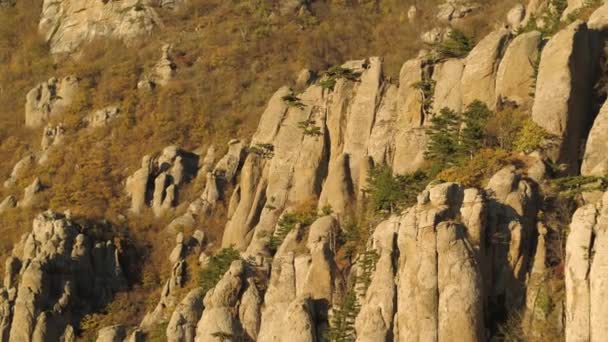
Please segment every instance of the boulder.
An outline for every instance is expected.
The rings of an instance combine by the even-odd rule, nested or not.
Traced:
[[[52,78],[45,82],[40,83],[36,87],[29,91],[26,96],[25,115],[25,123],[27,127],[39,127],[50,120],[58,117],[70,106],[76,95],[79,89],[79,79],[73,76],[69,76],[61,79]]]
[[[606,316],[601,312],[606,309],[604,297],[607,290],[604,272],[598,272],[600,267],[605,267],[605,253],[599,245],[606,242],[606,234],[605,227],[606,211],[601,206],[608,198],[605,193],[602,200],[598,205],[587,205],[578,209],[573,216],[566,244],[565,277],[566,296],[565,313],[565,331],[566,341],[601,341],[603,333],[607,323]]]
[[[526,10],[523,4],[522,3],[518,3],[511,8],[507,14],[507,15],[506,19],[510,29],[515,30],[519,29],[521,26],[524,19],[526,15]]]
[[[196,326],[203,312],[203,290],[200,288],[196,288],[188,293],[188,294],[176,308],[173,313],[167,327],[167,342],[194,342],[196,330]]]
[[[43,190],[43,186],[38,176],[29,186],[24,189],[24,196],[20,202],[19,200],[18,207],[30,207],[35,204],[37,196],[35,196]]]
[[[587,23],[589,29],[597,31],[605,31],[608,27],[608,4],[606,3],[592,13]]]
[[[582,8],[587,4],[586,0],[567,0],[567,7],[564,11],[562,15],[562,20],[566,20],[571,14],[575,14],[576,12]]]
[[[243,285],[243,281],[244,263],[240,260],[232,263],[229,270],[213,289],[209,290],[204,299],[204,305],[205,309],[201,318],[197,325],[195,342],[201,342],[214,341],[216,339],[215,335],[219,334],[235,336],[239,334],[238,313],[236,309],[239,298],[239,294]]]
[[[433,109],[435,113],[439,113],[443,108],[447,108],[457,112],[462,112],[462,103],[461,80],[464,67],[464,61],[457,59],[449,59],[435,66],[433,76],[433,80],[436,81],[433,105]]]
[[[127,336],[125,327],[121,325],[113,325],[115,326],[106,327],[99,330],[98,335],[96,342],[123,342]]]
[[[35,167],[36,159],[33,154],[28,153],[28,154],[16,163],[13,168],[11,172],[10,176],[4,183],[4,188],[9,188],[15,185],[17,181],[30,171]]]
[[[560,31],[550,39],[543,50],[540,63],[534,103],[532,110],[532,119],[540,126],[560,139],[558,146],[549,156],[555,162],[567,164],[567,172],[571,173],[579,171],[579,157],[581,153],[581,145],[593,118],[591,106],[592,87],[594,83],[594,57],[596,53],[593,49],[590,34],[585,23],[577,21]]]
[[[581,175],[588,176],[605,176],[608,172],[608,156],[606,156],[606,148],[608,148],[608,138],[606,135],[608,128],[608,103],[605,103],[594,121],[588,136],[584,155],[581,168]]]
[[[390,219],[381,223],[375,230],[372,237],[372,247],[378,257],[372,277],[364,298],[361,303],[361,308],[355,322],[355,326],[357,335],[357,341],[362,342],[389,341],[391,338],[394,317],[396,310],[395,300],[396,296],[396,290],[395,277],[396,271],[393,262],[397,252],[395,247],[397,235],[398,223],[395,219]]]
[[[494,108],[496,95],[495,96],[496,75],[500,61],[508,42],[509,37],[509,33],[506,29],[502,28],[489,34],[476,45],[466,58],[464,72],[463,70],[461,90],[462,89],[463,106],[467,106],[476,100],[483,102],[491,108]]]
[[[325,207],[331,207],[334,213],[339,214],[346,214],[349,207],[353,202],[354,196],[352,181],[348,166],[349,164],[349,156],[346,154],[342,154],[337,160],[333,162],[326,180],[318,202],[318,207],[321,209]]]
[[[528,108],[532,107],[533,99],[530,95],[534,90],[534,64],[537,60],[539,56],[539,48],[541,41],[541,34],[537,31],[532,31],[516,36],[506,50],[497,72],[496,79],[496,100],[498,104],[507,103],[513,103],[521,107]]]
[[[480,6],[473,1],[469,0],[446,0],[444,3],[439,5],[437,9],[437,13],[436,17],[442,21],[449,22],[456,19],[460,19],[471,13],[471,12]]]
[[[468,247],[468,242],[462,230],[468,227],[451,222],[451,217],[458,216],[465,192],[458,184],[447,183],[429,187],[419,198],[418,204],[408,210],[399,220],[399,231],[398,242],[400,257],[397,303],[399,308],[409,308],[405,310],[399,310],[395,318],[399,327],[397,339],[403,341],[416,340],[457,341],[480,341],[485,339],[483,320],[483,288],[481,276],[474,253]]]
[[[92,113],[83,119],[84,123],[88,126],[94,128],[102,127],[106,126],[120,114],[120,109],[115,106],[111,106],[98,110]]]

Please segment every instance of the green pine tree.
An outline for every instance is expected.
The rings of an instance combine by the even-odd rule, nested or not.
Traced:
[[[492,113],[486,105],[480,101],[476,100],[468,106],[465,112],[463,113],[462,118],[464,126],[461,132],[460,139],[460,149],[464,155],[470,158],[480,149],[484,146],[485,134],[485,128],[488,120],[492,115]]]
[[[453,165],[457,162],[460,156],[459,139],[459,131],[461,124],[461,119],[457,113],[447,108],[443,108],[438,115],[432,118],[430,127],[426,131],[429,141],[425,154],[425,158],[443,168]]]

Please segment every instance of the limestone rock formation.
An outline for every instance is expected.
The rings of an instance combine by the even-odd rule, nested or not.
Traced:
[[[550,133],[559,137],[561,141],[556,151],[552,153],[551,158],[555,161],[566,164],[570,173],[578,170],[581,145],[592,119],[591,100],[592,93],[595,52],[591,41],[592,37],[585,23],[576,21],[552,37],[543,50],[539,70],[532,115],[533,120]]]
[[[25,124],[29,127],[39,127],[51,119],[59,117],[62,113],[72,102],[79,89],[79,81],[77,77],[69,76],[61,79],[52,78],[45,82],[40,83],[36,87],[29,91],[26,97],[25,114]]]
[[[86,0],[68,0],[64,1],[44,0],[42,8],[42,12],[39,27],[40,32],[45,36],[51,48],[51,53],[71,53],[77,51],[80,47],[98,37],[115,38],[129,42],[142,35],[149,34],[157,27],[162,26],[162,22],[148,1],[132,0],[119,1],[113,0],[108,1]]]
[[[95,241],[85,233],[85,229],[59,213],[46,212],[37,216],[33,223],[33,230],[24,236],[21,242],[14,247],[12,255],[8,260],[4,285],[0,292],[5,294],[2,300],[2,305],[9,309],[2,311],[2,329],[0,334],[4,340],[27,341],[43,341],[52,340],[59,341],[61,335],[66,336],[82,315],[100,307],[109,301],[115,292],[126,288],[126,283],[118,258],[118,251],[112,242]],[[62,272],[53,271],[60,267]]]

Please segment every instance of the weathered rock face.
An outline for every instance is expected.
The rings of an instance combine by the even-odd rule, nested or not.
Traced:
[[[605,31],[608,27],[608,4],[604,4],[597,9],[590,17],[587,23],[589,29],[599,31]]]
[[[4,188],[9,188],[15,185],[16,182],[34,167],[36,160],[34,154],[28,154],[15,164],[12,170],[9,178],[4,183]]]
[[[217,334],[221,334],[225,336],[239,336],[241,332],[238,317],[238,310],[236,310],[240,291],[243,285],[243,279],[245,268],[243,262],[239,260],[234,262],[228,271],[214,289],[210,290],[205,297],[204,302],[205,309],[201,318],[197,325],[195,341],[199,342],[212,341],[216,339]]]
[[[85,44],[99,37],[106,37],[122,39],[128,42],[141,35],[150,34],[154,29],[162,24],[154,9],[149,5],[149,1],[132,0],[122,1],[70,0],[64,1],[44,0],[39,27],[40,32],[45,36],[50,45],[52,53],[72,53]]]
[[[518,36],[510,43],[506,51],[498,69],[496,79],[496,96],[498,104],[507,103],[514,103],[521,107],[531,107],[533,100],[530,94],[533,90],[534,69],[533,65],[538,58],[539,54],[539,48],[541,41],[541,32],[533,31]]]
[[[198,288],[191,291],[176,308],[172,315],[167,328],[167,342],[193,342],[196,334],[196,326],[203,312],[203,289]]]
[[[483,259],[491,261],[492,265],[486,265],[485,276],[486,286],[495,308],[503,308],[508,311],[523,307],[525,296],[525,286],[526,278],[533,264],[536,248],[535,239],[538,234],[537,221],[538,208],[540,201],[537,185],[531,180],[525,177],[512,166],[501,170],[492,177],[487,188],[487,193],[493,194],[488,209],[486,236],[500,237],[500,239],[482,251]]]
[[[69,76],[62,79],[51,78],[46,82],[41,83],[31,90],[26,96],[25,117],[25,124],[29,127],[37,127],[41,126],[46,122],[53,118],[59,117],[62,113],[72,102],[78,90],[78,79],[73,76]]]
[[[606,219],[608,215],[605,204],[608,200],[608,195],[604,194],[601,202],[596,205],[587,205],[578,209],[573,217],[566,245],[565,281],[566,285],[566,310],[565,314],[566,326],[566,341],[602,341],[608,325],[606,313],[608,306],[605,295],[608,291],[605,268],[608,261],[608,256],[604,247],[608,237],[606,229]]]
[[[456,19],[460,19],[464,17],[480,6],[474,2],[476,1],[466,0],[446,0],[443,4],[439,5],[438,8],[437,19],[448,22]]]
[[[592,42],[592,38],[585,23],[578,21],[557,33],[547,44],[542,53],[532,113],[533,120],[550,133],[555,135],[561,139],[558,149],[552,153],[551,157],[555,161],[567,164],[569,173],[578,171],[581,145],[593,118],[591,106],[592,87],[594,83],[594,58],[595,54]]]
[[[447,183],[431,188],[420,195],[418,205],[408,210],[399,220],[399,243],[400,258],[397,303],[398,311],[396,318],[399,329],[398,341],[428,340],[445,341],[480,341],[486,339],[483,327],[483,289],[481,273],[473,251],[467,248],[466,233],[468,226],[451,221],[459,214],[464,198],[464,191],[458,184]]]
[[[77,225],[63,215],[47,212],[39,215],[34,221],[32,232],[25,235],[20,243],[15,246],[12,256],[7,260],[1,304],[7,310],[2,310],[0,335],[3,341],[42,341],[59,340],[62,335],[67,336],[82,315],[108,302],[116,291],[125,289],[126,283],[118,258],[118,252],[112,242],[96,242],[86,235],[86,229]]]
[[[495,94],[496,78],[497,70],[509,38],[509,32],[505,29],[500,29],[491,33],[481,40],[469,54],[466,59],[465,66],[462,77],[462,95],[463,105],[466,106],[477,100],[486,103],[489,107],[494,108],[496,96]]]
[[[396,295],[396,286],[395,282],[396,266],[394,262],[397,252],[396,243],[399,224],[395,219],[390,219],[380,224],[376,229],[372,238],[372,249],[377,253],[378,257],[369,287],[366,292],[366,295],[361,304],[361,309],[356,319],[356,326],[357,340],[362,342],[385,341],[391,340],[393,333],[393,322],[396,309],[395,301]]]
[[[143,156],[141,168],[126,180],[126,192],[131,198],[131,211],[137,214],[141,212],[146,205],[150,205],[156,216],[160,216],[172,208],[176,203],[177,191],[181,185],[188,182],[195,177],[198,169],[198,158],[195,154],[184,151],[174,146],[167,146],[159,156],[153,159],[148,156]]]
[[[582,162],[581,171],[581,175],[588,176],[604,176],[608,171],[608,157],[606,154],[606,150],[608,147],[608,138],[606,135],[608,128],[608,103],[604,104],[604,105],[595,119],[587,140],[584,157]]]
[[[126,328],[121,325],[116,325],[101,329],[98,334],[97,342],[123,342],[126,337]]]
[[[94,128],[103,127],[108,125],[109,123],[120,115],[120,109],[115,106],[111,106],[98,110],[85,117],[83,121],[88,126]]]
[[[444,108],[450,109],[456,112],[462,112],[462,103],[461,80],[464,67],[464,61],[453,58],[435,66],[433,78],[436,83],[433,106],[433,110],[438,113]]]
[[[151,90],[157,87],[165,86],[170,80],[174,78],[177,72],[177,65],[173,61],[172,45],[164,45],[162,48],[162,54],[160,59],[149,74],[144,77],[138,84],[138,88]]]

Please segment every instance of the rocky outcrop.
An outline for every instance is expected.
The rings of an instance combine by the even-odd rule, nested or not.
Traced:
[[[496,94],[496,77],[499,64],[507,44],[509,37],[509,32],[505,29],[500,29],[491,33],[482,39],[469,54],[466,59],[465,66],[462,77],[462,97],[463,105],[467,106],[476,100],[486,103],[489,107],[493,108],[495,104]]]
[[[400,259],[397,301],[398,311],[396,318],[399,329],[398,339],[402,341],[419,340],[458,341],[478,341],[486,339],[483,327],[483,286],[480,270],[472,250],[467,247],[469,243],[466,237],[467,225],[453,221],[459,214],[464,198],[464,191],[458,184],[447,183],[435,186],[422,193],[419,197],[417,206],[410,209],[401,217],[398,242],[400,254]]]
[[[394,219],[390,219],[382,223],[376,228],[372,237],[372,248],[378,257],[372,277],[364,299],[362,301],[360,311],[356,319],[356,325],[357,341],[363,342],[384,341],[391,340],[393,333],[393,321],[397,309],[395,304],[396,292],[395,276],[396,272],[396,267],[395,262],[397,250],[396,246],[397,236],[397,230],[400,224]]]
[[[547,131],[561,139],[559,145],[549,156],[555,161],[566,164],[570,173],[578,171],[581,145],[593,118],[591,106],[592,87],[594,83],[594,52],[590,34],[585,23],[576,21],[552,37],[543,50],[539,70],[532,115],[533,120]]]
[[[198,158],[195,154],[184,151],[175,146],[167,146],[158,157],[154,158],[147,156],[142,157],[142,167],[126,180],[126,191],[131,199],[131,212],[138,214],[149,204],[156,216],[161,216],[168,211],[173,208],[177,200],[177,192],[182,184],[187,183],[196,176],[198,169]]]
[[[29,341],[60,340],[60,336],[66,336],[78,322],[81,316],[107,303],[115,292],[126,288],[126,283],[118,258],[118,251],[112,242],[95,241],[84,233],[85,229],[62,215],[50,212],[46,212],[37,216],[33,223],[32,232],[24,235],[20,243],[16,245],[11,256],[7,261],[6,275],[4,281],[2,305],[6,310],[1,310],[2,340]]]
[[[73,76],[69,76],[61,79],[52,78],[45,82],[40,83],[36,87],[29,91],[26,97],[25,114],[25,124],[29,127],[38,127],[52,119],[59,117],[63,112],[72,102],[79,89],[79,79]]]
[[[608,308],[606,300],[607,286],[605,269],[608,258],[605,248],[600,247],[605,244],[608,237],[606,230],[606,221],[607,214],[605,204],[608,198],[605,193],[602,199],[597,205],[587,205],[578,209],[573,216],[569,234],[566,244],[565,277],[566,291],[565,323],[566,327],[565,331],[566,341],[600,341],[604,339],[604,333],[608,325],[605,313]]]
[[[4,188],[9,188],[15,185],[17,181],[30,171],[35,166],[36,158],[33,154],[28,154],[17,162],[14,166],[8,179],[4,183]]]
[[[534,78],[534,64],[537,60],[539,56],[539,48],[541,41],[541,36],[540,32],[532,31],[520,35],[514,38],[507,48],[496,75],[496,96],[498,104],[509,103],[513,103],[520,107],[530,108],[534,99],[529,95],[533,92]]]
[[[245,266],[243,262],[239,260],[234,262],[228,271],[214,288],[207,293],[204,299],[204,305],[205,309],[201,318],[197,325],[195,342],[215,341],[216,336],[239,336],[242,334],[238,318],[238,310],[236,310],[240,292],[243,285],[243,274],[245,270]]]
[[[115,106],[110,106],[105,108],[95,111],[83,119],[83,123],[89,127],[94,128],[102,127],[106,126],[113,120],[117,118],[120,114],[120,109]]]
[[[433,75],[433,79],[436,83],[434,96],[433,107],[434,112],[439,113],[443,108],[447,108],[457,112],[462,112],[462,101],[461,80],[464,67],[464,61],[457,59],[450,59],[435,66],[435,69]]]
[[[63,141],[65,136],[65,128],[63,124],[51,125],[53,124],[47,124],[44,129],[41,141],[41,151],[38,158],[38,164],[44,165],[48,160],[49,154],[53,147],[60,145]]]
[[[604,4],[594,11],[590,17],[587,23],[589,29],[597,31],[605,31],[608,27],[608,4]]]
[[[114,326],[106,327],[102,329],[98,332],[98,336],[96,342],[123,342],[126,337],[126,330],[124,326],[120,325],[116,325]]]
[[[172,315],[167,328],[167,342],[194,342],[196,331],[196,327],[197,323],[201,317],[203,310],[203,291],[201,288],[197,288],[188,293],[188,294],[176,308]]]
[[[83,45],[101,37],[121,39],[127,42],[131,41],[142,35],[150,34],[156,28],[163,25],[160,19],[148,1],[132,0],[121,1],[71,0],[64,1],[44,0],[42,7],[42,12],[39,27],[40,32],[45,36],[50,46],[52,53],[73,53]]]
[[[21,201],[18,202],[18,206],[24,208],[33,206],[37,201],[37,196],[43,189],[43,185],[37,176],[32,183],[24,189],[24,195]]]
[[[437,9],[438,11],[436,16],[440,20],[448,22],[453,20],[460,19],[471,13],[471,12],[480,6],[474,1],[470,0],[446,0],[444,3],[439,5]]]
[[[138,83],[138,88],[150,90],[167,85],[170,80],[174,78],[177,72],[177,65],[173,61],[172,45],[164,45],[162,48],[162,54],[160,59],[154,67],[153,70]]]
[[[606,134],[608,127],[608,103],[605,103],[594,121],[588,136],[581,168],[581,175],[588,176],[604,176],[608,171],[608,157],[606,154],[606,148],[608,148],[608,138]]]

